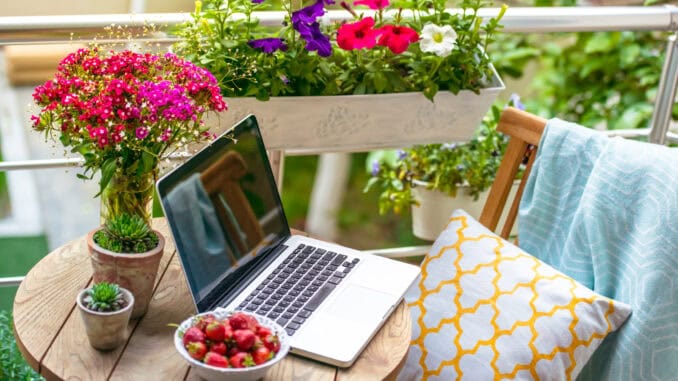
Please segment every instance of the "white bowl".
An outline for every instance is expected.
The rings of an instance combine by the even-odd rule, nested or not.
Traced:
[[[282,327],[274,321],[266,317],[247,312],[246,313],[253,316],[258,320],[259,324],[270,329],[272,333],[278,336],[280,343],[280,349],[275,357],[265,363],[251,367],[241,368],[224,368],[214,367],[201,362],[191,357],[184,347],[180,332],[184,332],[193,325],[195,317],[208,314],[212,314],[218,319],[223,319],[228,317],[234,312],[223,308],[218,308],[213,311],[203,313],[190,317],[182,322],[175,332],[174,339],[174,343],[177,350],[190,365],[199,376],[206,380],[213,381],[251,381],[263,378],[268,370],[286,356],[290,348],[289,341],[289,337]]]

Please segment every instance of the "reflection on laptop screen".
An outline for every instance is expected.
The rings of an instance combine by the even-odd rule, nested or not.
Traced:
[[[199,309],[201,304],[211,304],[244,274],[267,253],[265,249],[290,234],[260,134],[254,117],[250,116],[161,180],[158,186],[160,198],[175,239],[189,285]]]

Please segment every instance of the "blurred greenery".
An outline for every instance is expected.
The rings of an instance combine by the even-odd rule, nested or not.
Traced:
[[[24,381],[37,380],[43,380],[42,377],[26,364],[14,340],[12,325],[12,317],[10,311],[0,311],[0,380]]]
[[[6,173],[1,171],[0,172],[0,218],[6,217],[10,211],[9,195],[7,185]],[[0,150],[0,162],[3,162],[2,153]]]
[[[48,245],[46,237],[43,234],[38,236],[10,237],[4,237],[0,238],[0,261],[3,265],[0,268],[0,277],[17,276],[23,276],[43,257],[48,253]],[[16,293],[16,287],[0,287],[0,310],[11,310],[15,293]]]
[[[338,213],[338,220],[340,235],[336,242],[358,249],[371,249],[424,244],[428,242],[415,238],[411,231],[411,219],[408,210],[398,216],[378,216],[378,194],[364,194],[361,189],[370,176],[363,167],[368,153],[353,153],[351,157],[349,180],[346,191],[343,196],[342,205]],[[302,230],[305,228],[305,220],[310,199],[310,193],[317,168],[317,156],[287,156],[285,160],[285,173],[283,187],[282,198],[286,215],[291,227]]]

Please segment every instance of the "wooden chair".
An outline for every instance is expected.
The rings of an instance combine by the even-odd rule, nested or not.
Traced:
[[[479,222],[495,232],[503,211],[507,204],[510,190],[521,163],[526,163],[526,168],[515,197],[511,202],[510,209],[500,234],[503,238],[507,239],[515,222],[518,211],[519,203],[536,154],[537,148],[547,121],[530,113],[514,108],[507,108],[503,112],[497,126],[497,130],[509,136],[509,141],[501,163],[480,217]]]

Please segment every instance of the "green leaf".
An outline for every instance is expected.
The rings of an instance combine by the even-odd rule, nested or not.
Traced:
[[[155,157],[151,154],[145,151],[143,151],[141,157],[141,165],[138,170],[139,174],[140,174],[151,172],[155,165]]]
[[[620,55],[620,61],[623,67],[632,65],[640,55],[641,49],[639,45],[633,44],[635,45],[628,45],[621,48]]]
[[[367,193],[373,185],[374,186],[380,179],[377,177],[373,177],[369,178],[364,188],[363,189],[363,193]]]
[[[640,103],[631,106],[624,112],[617,123],[613,126],[610,126],[614,129],[629,129],[647,127],[641,124],[652,115],[653,106],[649,104],[644,103]]]
[[[606,33],[596,33],[587,41],[585,48],[585,53],[589,54],[593,53],[602,52],[608,52],[612,50],[616,45],[616,39],[613,38],[613,35]]]
[[[96,197],[100,195],[106,187],[112,178],[115,172],[116,168],[116,162],[115,158],[109,158],[102,164],[101,169],[101,178],[99,183],[100,185],[100,191],[94,196]]]

